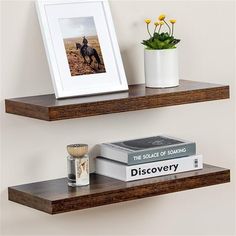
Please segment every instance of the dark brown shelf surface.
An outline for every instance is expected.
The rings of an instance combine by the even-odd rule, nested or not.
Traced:
[[[8,189],[9,200],[52,214],[54,214],[83,209],[126,201],[149,197],[196,188],[225,183],[230,181],[230,170],[205,164],[202,170],[187,172],[171,175],[129,182],[125,182],[118,180],[95,174],[91,174],[90,186],[72,188],[67,185],[67,179],[65,178],[58,179],[10,187]]]
[[[19,115],[50,121],[67,119],[85,117],[106,114],[131,111],[177,105],[200,102],[229,98],[229,86],[225,85],[220,85],[208,83],[190,81],[186,80],[180,80],[180,86],[166,89],[160,89],[146,88],[144,84],[134,85],[129,85],[129,91],[125,92],[99,95],[93,96],[72,98],[57,100],[53,94],[27,97],[7,99],[5,101],[6,112]]]

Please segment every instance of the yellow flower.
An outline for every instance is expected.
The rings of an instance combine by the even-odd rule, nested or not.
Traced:
[[[175,19],[171,19],[170,22],[171,24],[175,24],[176,22],[176,20]]]
[[[151,23],[151,19],[145,19],[146,24],[150,24]]]
[[[157,26],[160,24],[158,22],[154,22],[154,25]]]
[[[166,16],[163,14],[161,15],[160,15],[158,19],[161,21],[163,21],[164,20]]]
[[[160,21],[159,24],[162,25],[165,23],[162,21]]]

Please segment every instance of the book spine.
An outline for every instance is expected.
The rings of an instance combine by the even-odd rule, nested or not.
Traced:
[[[166,160],[176,158],[193,155],[197,154],[196,153],[196,143],[184,143],[186,144],[176,145],[178,146],[169,147],[154,149],[146,151],[138,151],[133,153],[129,153],[128,156],[128,165],[133,165],[146,163],[150,162]]]
[[[203,167],[202,155],[194,155],[196,156],[191,156],[180,158],[167,160],[163,161],[153,162],[145,164],[131,166],[127,166],[126,169],[126,180],[124,181],[130,181],[148,178],[152,177],[156,177],[166,175],[174,174],[182,172],[190,171],[200,169],[204,168]]]

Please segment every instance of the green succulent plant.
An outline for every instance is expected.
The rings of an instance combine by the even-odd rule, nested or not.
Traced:
[[[146,49],[152,50],[171,49],[176,48],[176,46],[180,41],[180,39],[176,39],[173,35],[174,31],[174,25],[176,22],[176,20],[175,19],[171,19],[169,22],[171,23],[172,27],[167,23],[165,19],[167,17],[163,14],[161,15],[160,15],[158,19],[160,21],[154,22],[154,24],[155,26],[153,34],[151,34],[149,28],[149,24],[151,23],[151,19],[145,19],[146,25],[147,27],[147,31],[150,37],[149,39],[145,40],[142,41],[142,44],[146,46]],[[161,34],[161,30],[163,25],[165,25],[168,27],[169,31],[169,33],[167,32],[162,32]],[[159,30],[156,32],[157,28]]]
[[[150,38],[147,40],[143,40],[142,44],[146,46],[146,49],[152,50],[155,49],[169,49],[176,48],[176,43],[177,45],[180,41],[180,40],[175,38],[172,36],[171,36],[166,32],[167,33],[162,32],[161,34],[157,33],[153,33],[155,34]]]

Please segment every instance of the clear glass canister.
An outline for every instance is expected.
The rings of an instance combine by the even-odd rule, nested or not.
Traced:
[[[89,184],[89,160],[88,149],[88,145],[84,144],[70,144],[72,145],[67,145],[67,150],[69,154],[67,158],[68,179],[68,185],[73,187],[80,186],[84,186]]]

